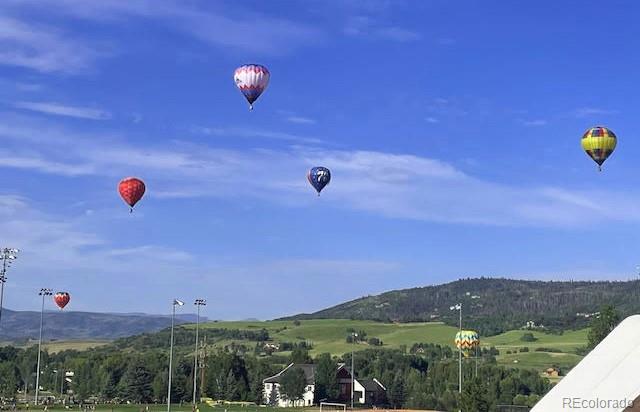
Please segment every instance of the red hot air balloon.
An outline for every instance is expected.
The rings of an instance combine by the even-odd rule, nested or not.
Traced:
[[[132,212],[135,205],[143,196],[145,192],[145,185],[143,181],[137,178],[133,177],[127,177],[120,181],[118,188],[120,194],[123,199],[130,207],[130,212]]]
[[[70,297],[69,293],[65,292],[57,292],[54,296],[54,301],[57,306],[62,310],[69,302],[70,301]]]

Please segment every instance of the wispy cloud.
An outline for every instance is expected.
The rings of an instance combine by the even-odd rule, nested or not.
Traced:
[[[304,172],[313,165],[321,164],[331,168],[335,178],[325,191],[334,201],[332,207],[344,208],[390,218],[468,224],[516,226],[583,226],[585,221],[594,224],[606,221],[640,221],[640,212],[635,206],[640,200],[634,194],[612,191],[599,191],[596,199],[590,189],[578,190],[564,187],[511,185],[494,182],[467,174],[447,162],[413,155],[355,150],[330,150],[297,146],[276,150],[228,150],[209,145],[197,145],[175,142],[163,147],[137,147],[119,140],[107,139],[33,123],[7,126],[5,120],[0,135],[11,154],[22,160],[20,166],[5,161],[5,167],[31,168],[35,171],[65,175],[88,173],[107,176],[111,179],[131,171],[153,179],[154,186],[163,189],[154,191],[150,196],[179,197],[224,196],[228,198],[252,197],[293,207],[306,205],[309,200],[309,188],[304,178]],[[11,141],[24,143],[24,136],[40,139],[35,150],[26,151]],[[61,152],[59,140],[72,136],[74,144]],[[257,179],[267,171],[269,179]]]
[[[307,117],[297,116],[290,116],[285,119],[289,122],[299,124],[315,124],[316,122],[315,120]]]
[[[592,107],[581,107],[571,112],[572,115],[577,118],[583,118],[595,116],[609,115],[617,113],[617,111],[602,108]]]
[[[531,127],[535,127],[544,126],[548,124],[547,120],[542,119],[526,120],[521,119],[520,121],[524,126]]]
[[[221,137],[230,137],[253,138],[279,140],[295,143],[306,143],[315,144],[322,143],[322,140],[314,137],[303,136],[282,132],[244,128],[197,127],[194,127],[193,131],[207,135]],[[296,123],[313,123],[313,119],[300,118],[296,117]]]
[[[400,42],[407,42],[419,40],[422,37],[419,33],[399,27],[383,27],[375,31],[376,34],[381,37]]]
[[[81,0],[71,0],[17,1],[7,0],[16,8],[31,7],[41,9],[47,3],[52,14],[71,16],[78,19],[97,20],[106,23],[120,24],[124,20],[132,18],[152,19],[162,23],[165,27],[188,35],[210,45],[240,49],[257,54],[282,54],[301,46],[306,46],[323,40],[325,34],[317,28],[294,21],[259,13],[237,6],[226,8],[224,14],[215,7],[203,8],[191,2],[136,0],[121,1],[117,0],[105,0],[97,2],[89,2]]]
[[[425,120],[426,122],[431,123],[437,123],[439,122],[437,118],[433,117],[426,117]]]
[[[69,34],[50,26],[24,22],[14,18],[0,15],[0,64],[23,67],[42,72],[56,72],[75,73],[87,69],[98,56],[106,53],[98,50],[98,46],[90,47]]]
[[[456,40],[452,38],[446,37],[443,37],[436,39],[436,43],[440,45],[445,46],[454,45],[456,42]]]
[[[365,36],[376,37],[401,42],[407,42],[420,40],[422,36],[417,32],[397,26],[387,26],[378,24],[374,19],[366,16],[353,16],[348,19],[344,29],[344,33],[350,36]]]
[[[107,111],[94,108],[74,106],[65,105],[53,102],[32,102],[25,101],[13,103],[13,106],[20,109],[28,110],[53,115],[79,118],[95,120],[105,120],[111,118],[111,114]]]

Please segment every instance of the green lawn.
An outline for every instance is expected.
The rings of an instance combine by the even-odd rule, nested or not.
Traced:
[[[43,349],[46,349],[50,353],[55,353],[60,352],[66,350],[76,350],[80,351],[85,350],[96,347],[105,345],[109,343],[109,341],[83,340],[78,340],[76,341],[59,341],[43,342]]]
[[[565,372],[579,362],[582,358],[581,356],[569,353],[528,352],[528,353],[505,354],[501,355],[497,358],[498,364],[508,367],[528,369],[534,369],[541,372],[553,365],[560,367],[563,372]]]
[[[229,405],[223,405],[212,407],[202,402],[198,407],[201,412],[277,412],[281,412],[283,408],[278,408],[253,405],[249,406]],[[128,405],[124,404],[120,405],[108,405],[97,405],[95,412],[145,412],[147,405]],[[83,411],[78,404],[68,409],[57,405],[55,406],[49,406],[47,410],[53,412],[58,412]],[[172,404],[171,412],[192,412],[192,408],[190,403],[183,403],[182,406],[179,404]],[[165,412],[167,408],[166,404],[148,404],[148,412]],[[300,412],[317,408],[287,408],[287,411],[294,412]],[[31,405],[29,411],[43,411],[43,407],[35,407]],[[26,410],[25,405],[20,405],[19,410]]]
[[[311,342],[313,346],[312,355],[325,352],[329,352],[335,355],[340,355],[352,350],[353,345],[346,342],[347,329],[352,328],[357,331],[362,330],[366,331],[368,337],[376,337],[382,340],[385,348],[397,348],[403,345],[411,346],[413,343],[428,342],[444,345],[453,345],[453,339],[457,329],[439,322],[394,324],[369,321],[335,320],[304,320],[299,326],[295,326],[292,321],[238,322],[214,322],[202,324],[202,328],[251,329],[267,329],[272,339],[277,342],[294,342],[304,340]],[[356,350],[370,346],[365,344],[357,344]],[[195,326],[189,324],[190,329]]]
[[[483,339],[483,345],[494,346],[501,350],[506,350],[528,346],[532,351],[536,348],[542,347],[558,349],[564,352],[574,352],[576,348],[586,345],[587,341],[588,328],[575,331],[567,331],[561,335],[546,334],[541,332],[535,331],[530,332],[538,339],[533,342],[524,342],[520,339],[526,331],[518,330],[514,330],[495,336]]]

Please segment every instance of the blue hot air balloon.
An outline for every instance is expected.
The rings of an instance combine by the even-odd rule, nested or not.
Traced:
[[[324,187],[330,182],[331,178],[331,174],[329,169],[324,167],[314,167],[309,170],[307,177],[310,184],[314,187],[317,192],[319,196]]]

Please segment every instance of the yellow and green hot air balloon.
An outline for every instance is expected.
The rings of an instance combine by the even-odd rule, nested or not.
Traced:
[[[478,346],[480,342],[478,333],[472,330],[463,330],[456,333],[454,342],[457,348],[460,349],[465,357],[469,357],[473,350]]]
[[[582,147],[589,156],[598,164],[599,170],[602,170],[602,165],[615,149],[617,142],[616,136],[612,131],[605,127],[601,126],[597,126],[589,129],[585,132],[581,140]]]

